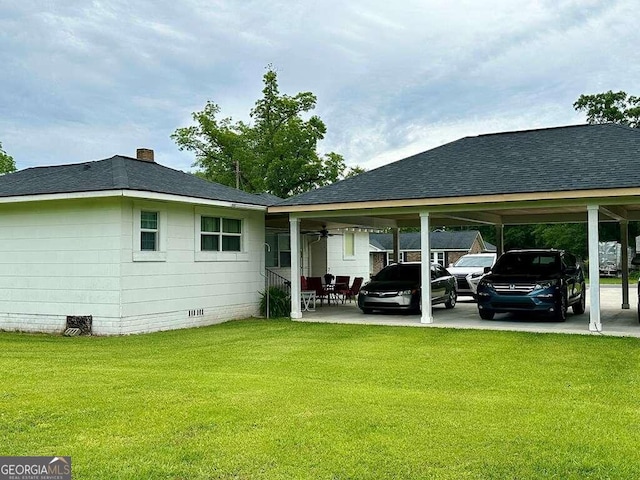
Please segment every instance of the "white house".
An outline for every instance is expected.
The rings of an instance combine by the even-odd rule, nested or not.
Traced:
[[[125,334],[204,325],[258,314],[259,292],[264,290],[265,207],[274,200],[250,194],[200,179],[195,176],[164,167],[153,161],[153,150],[139,149],[137,159],[119,156],[103,160],[70,165],[30,168],[0,177],[0,329],[29,331],[60,332],[83,317],[90,317],[94,334]]]

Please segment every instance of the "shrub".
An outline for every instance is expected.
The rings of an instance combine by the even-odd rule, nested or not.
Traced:
[[[263,316],[267,316],[270,318],[283,317],[290,317],[290,295],[284,289],[273,286],[268,288],[268,295],[269,313],[267,314],[267,291],[261,292],[260,311]]]

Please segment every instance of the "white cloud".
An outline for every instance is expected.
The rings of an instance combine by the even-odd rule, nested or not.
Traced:
[[[49,2],[0,0],[0,63],[6,68],[0,80],[0,141],[21,167],[95,159],[119,153],[133,155],[139,145],[155,149],[160,163],[184,169],[191,167],[189,155],[178,150],[168,136],[177,128],[191,123],[190,112],[201,109],[208,99],[220,104],[223,115],[245,120],[261,90],[261,77],[267,64],[275,64],[282,92],[312,91],[318,95],[318,113],[329,128],[321,149],[341,152],[349,162],[370,168],[470,134],[576,123],[583,118],[572,110],[572,102],[582,93],[622,89],[635,94],[640,73],[638,11],[635,0],[447,1],[404,0],[401,4],[383,1],[289,1],[167,0],[128,2],[122,0]]]

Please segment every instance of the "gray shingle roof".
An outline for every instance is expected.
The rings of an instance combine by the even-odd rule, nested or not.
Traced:
[[[635,174],[640,168],[640,130],[613,124],[571,126],[483,135],[464,138],[324,187],[285,200],[277,205],[306,205],[334,203],[481,195],[633,187],[640,187],[640,178]]]
[[[472,246],[474,241],[479,234],[478,230],[470,230],[468,231],[436,231],[430,232],[430,246],[432,250],[451,250],[468,251]],[[420,250],[421,246],[420,232],[402,232],[400,235],[400,250]],[[370,244],[378,248],[385,250],[393,250],[393,244],[392,234],[380,233],[370,233],[369,238]]]
[[[275,198],[251,194],[216,183],[207,181],[196,176],[153,163],[122,156],[115,156],[107,159],[74,164],[30,168],[6,175],[0,176],[0,197],[46,194],[86,192],[112,190],[124,190],[145,191],[206,199],[266,206],[275,203]]]

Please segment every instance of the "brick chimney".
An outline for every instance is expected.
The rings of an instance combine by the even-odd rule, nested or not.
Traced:
[[[141,161],[154,162],[154,150],[145,148],[138,148],[137,150],[137,154],[136,158]]]

